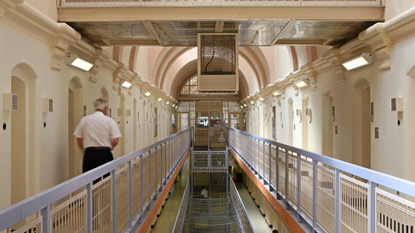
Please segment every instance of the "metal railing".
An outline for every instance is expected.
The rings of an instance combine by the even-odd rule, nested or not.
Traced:
[[[235,185],[234,182],[230,182],[230,195],[233,201],[241,223],[241,225],[245,233],[255,233],[251,222],[249,218],[246,210]]]
[[[382,5],[381,0],[60,0],[60,6],[65,7],[83,6],[88,7],[113,6],[177,6],[191,6],[193,7],[198,5],[221,6],[243,5],[274,6],[323,6],[371,6]]]
[[[265,184],[269,184],[270,190],[276,192],[278,198],[283,198],[287,204],[286,208],[296,209],[299,221],[303,219],[309,223],[316,232],[391,232],[412,233],[415,226],[415,203],[409,200],[415,196],[415,183],[382,173],[308,151],[283,144],[234,129],[228,128],[229,145]],[[404,198],[402,194],[406,194],[409,198]]]
[[[0,231],[11,227],[18,222],[21,226],[14,232],[42,232],[46,233],[73,232],[130,232],[132,228],[144,220],[144,212],[152,209],[151,202],[158,199],[158,193],[162,191],[168,181],[172,176],[191,145],[191,128],[170,136],[154,144],[121,157],[106,164],[76,177],[4,209],[0,211]],[[94,179],[111,174],[97,183],[93,184]]]
[[[179,209],[176,219],[173,229],[172,233],[181,233],[183,229],[185,217],[186,217],[187,209],[189,201],[190,195],[190,179],[189,179],[186,186],[181,203]]]

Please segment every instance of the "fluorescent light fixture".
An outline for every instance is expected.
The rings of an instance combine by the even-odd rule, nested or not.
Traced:
[[[255,104],[254,103],[254,101],[250,101],[251,105]]]
[[[372,62],[373,58],[371,53],[364,53],[359,56],[353,58],[346,61],[342,62],[342,64],[348,71],[353,70],[362,67],[372,64]]]
[[[279,91],[274,91],[273,94],[274,96],[278,96],[281,95]]]
[[[151,92],[148,92],[148,91],[143,94],[148,97],[151,95]]]
[[[94,65],[93,63],[83,58],[82,58],[75,54],[68,54],[67,57],[67,64],[70,66],[80,69],[84,71],[89,71]]]
[[[164,104],[169,105],[170,102],[168,101]]]
[[[157,102],[163,101],[162,100],[161,96],[160,98],[157,99]]]
[[[172,107],[175,107],[175,104],[173,104]]]
[[[265,100],[261,97],[259,97],[260,102],[261,101],[263,101]]]
[[[309,85],[309,83],[308,79],[302,79],[304,80],[300,80],[294,83],[294,85],[295,85],[299,88],[301,88]]]
[[[122,82],[121,86],[126,88],[130,88],[132,84],[131,82],[124,80],[122,80]]]
[[[247,104],[242,105],[245,107],[247,107]]]

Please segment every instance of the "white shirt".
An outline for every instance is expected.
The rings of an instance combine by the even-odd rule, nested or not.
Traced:
[[[83,143],[84,149],[90,147],[107,147],[112,148],[112,139],[121,137],[122,136],[116,123],[113,119],[104,115],[101,111],[96,111],[93,114],[83,117],[75,130],[74,135],[79,138],[83,138]]]
[[[201,192],[201,194],[204,198],[208,198],[208,191],[205,189],[204,188]]]

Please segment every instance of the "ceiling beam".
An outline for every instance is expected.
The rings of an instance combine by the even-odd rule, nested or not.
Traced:
[[[158,42],[160,46],[164,46],[161,40],[155,30],[151,22],[149,21],[144,21],[143,24],[147,30],[149,34],[153,37],[153,39],[157,40],[157,42]]]
[[[116,6],[112,7],[62,7],[58,8],[58,20],[62,22],[93,21],[124,20],[122,21],[169,20],[196,20],[194,21],[204,20],[215,21],[226,20],[230,21],[235,20],[285,20],[289,19],[306,20],[320,19],[327,20],[345,20],[384,21],[384,6],[378,6],[353,7],[341,6],[259,6],[257,7],[253,6],[247,7],[233,6],[221,7],[217,6],[189,7],[119,7]]]
[[[215,33],[222,33],[223,31],[224,25],[224,21],[216,21],[215,28]]]
[[[297,22],[297,20],[290,20],[277,36],[272,42],[270,45],[274,45],[278,40],[284,38],[285,35],[294,27]]]

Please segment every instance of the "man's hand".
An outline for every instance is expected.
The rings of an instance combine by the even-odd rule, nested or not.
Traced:
[[[83,138],[77,138],[77,144],[82,151],[84,151],[83,144]]]
[[[112,143],[112,149],[116,146],[117,146],[119,142],[119,138],[114,138],[111,143]]]

